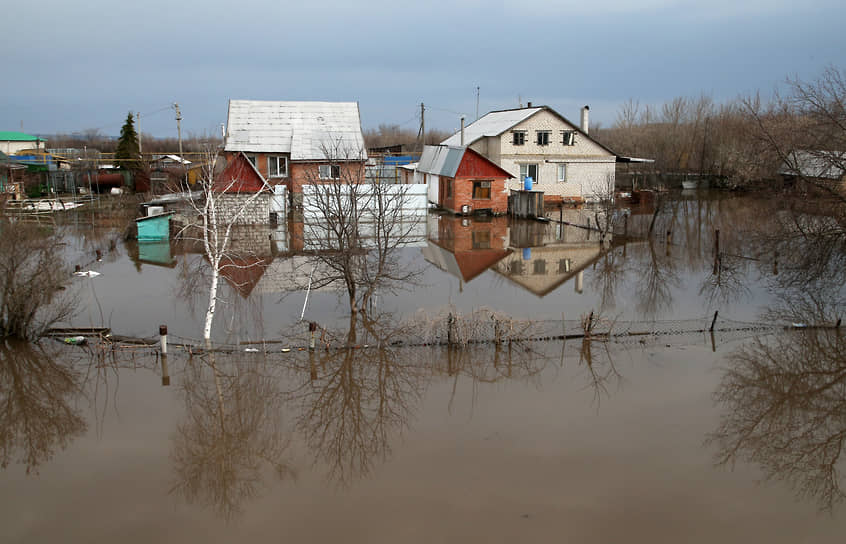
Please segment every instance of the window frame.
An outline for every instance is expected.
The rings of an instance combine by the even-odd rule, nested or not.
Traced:
[[[520,167],[520,183],[522,184],[527,176],[529,171],[529,167],[534,167],[535,171],[535,176],[532,176],[535,184],[539,183],[539,177],[540,169],[538,163],[523,163],[519,165]],[[524,167],[526,171],[524,174]]]
[[[253,165],[253,167],[257,168],[257,154],[246,154],[245,152],[245,156],[249,162]]]
[[[490,200],[492,195],[492,180],[473,180],[472,185],[472,191],[471,195],[473,200]],[[477,191],[481,194],[486,192],[487,196],[478,196]]]
[[[513,130],[512,133],[512,145],[517,146],[521,146],[525,145],[525,143],[527,132],[526,130]]]
[[[558,183],[563,183],[567,182],[567,172],[568,168],[566,163],[557,163],[557,176],[556,178]]]
[[[548,146],[550,143],[551,130],[536,130],[536,144],[539,146]]]
[[[452,198],[452,182],[453,182],[452,178],[448,178],[446,181],[445,196],[445,198]]]
[[[335,180],[340,179],[340,165],[332,164],[319,164],[318,167],[318,173],[319,179],[326,180]],[[324,176],[324,168],[329,168],[328,176]]]
[[[288,159],[286,156],[276,155],[267,155],[267,168],[268,178],[284,178],[288,177]],[[276,168],[276,174],[272,174],[271,164],[275,162]],[[284,169],[280,171],[279,164],[280,166],[280,160],[284,165]]]
[[[562,138],[562,142],[561,140],[562,145],[567,146],[575,146],[575,140],[576,130],[562,130],[561,132]]]

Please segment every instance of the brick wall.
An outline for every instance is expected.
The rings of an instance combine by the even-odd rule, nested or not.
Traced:
[[[460,213],[462,205],[469,204],[473,210],[489,209],[496,214],[507,213],[507,201],[508,193],[505,189],[505,183],[503,179],[493,179],[477,180],[465,178],[457,178],[452,181],[452,196],[448,197],[444,196],[442,207],[455,213]],[[473,199],[473,181],[491,181],[491,199]],[[443,194],[446,195],[446,188],[445,190],[446,179],[445,178],[440,181],[444,185]]]
[[[262,193],[240,214],[234,224],[245,225],[268,224],[270,211],[270,193]],[[220,224],[228,223],[232,221],[239,212],[245,205],[246,201],[253,197],[255,194],[224,194],[218,196],[218,203],[217,214]]]

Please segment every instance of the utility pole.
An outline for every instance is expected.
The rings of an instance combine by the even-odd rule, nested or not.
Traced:
[[[180,161],[184,160],[183,156],[182,143],[181,128],[181,124],[182,118],[178,103],[174,103],[173,106],[175,110],[176,114],[175,118],[177,122],[178,136],[178,146]]]
[[[142,139],[140,121],[140,112],[136,112],[136,120],[138,139],[139,151],[139,155],[142,155]]]
[[[480,88],[478,85],[476,88],[476,114],[475,119],[478,120],[479,116],[479,104]]]
[[[421,152],[425,144],[425,109],[424,104],[425,103],[421,102],[421,136],[422,134],[421,143]]]

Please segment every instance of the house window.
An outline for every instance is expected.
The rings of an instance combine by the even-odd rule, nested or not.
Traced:
[[[537,145],[542,146],[549,145],[550,135],[550,131],[537,131]]]
[[[520,180],[522,184],[526,177],[532,177],[534,183],[539,183],[538,172],[538,164],[520,164]]]
[[[451,198],[452,196],[452,179],[447,179],[446,184],[446,198]]]
[[[567,130],[565,131],[561,131],[562,137],[562,144],[566,146],[573,146],[575,143],[575,130]]]
[[[558,164],[557,167],[557,181],[560,182],[565,182],[566,180],[566,164]]]
[[[287,157],[281,156],[267,156],[268,173],[268,177],[287,177]]]
[[[321,164],[319,167],[319,179],[340,179],[340,169],[339,165],[325,165]]]
[[[473,199],[491,199],[491,181],[473,181]]]
[[[536,275],[545,275],[546,271],[546,262],[544,259],[540,259],[533,262],[533,273]]]
[[[521,260],[514,260],[509,263],[509,275],[516,276],[523,274],[523,264]]]
[[[525,144],[526,131],[513,131],[512,133],[513,141],[513,145],[517,146],[521,146]]]
[[[571,259],[564,258],[559,260],[559,274],[569,273],[571,270],[571,263],[572,265]]]
[[[491,245],[491,231],[476,231],[472,233],[472,249],[490,249]]]
[[[257,167],[257,156],[253,154],[247,154],[246,157],[249,161],[254,167]]]

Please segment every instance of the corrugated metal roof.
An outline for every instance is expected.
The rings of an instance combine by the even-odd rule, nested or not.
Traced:
[[[289,153],[291,160],[313,160],[367,158],[362,134],[358,104],[354,102],[306,102],[282,101],[230,100],[229,105],[227,136],[225,146],[226,151]]]
[[[454,146],[438,145],[440,146],[425,146],[419,162],[417,170],[424,173],[454,178],[465,152],[466,148]]]
[[[542,107],[518,109],[490,112],[469,125],[465,127],[464,145],[469,145],[482,137],[499,135],[510,128],[526,119],[535,113],[543,109]],[[440,143],[444,145],[457,146],[461,144],[461,136],[459,132]]]
[[[0,131],[0,141],[46,141],[45,139],[34,136],[20,132],[8,131]]]

